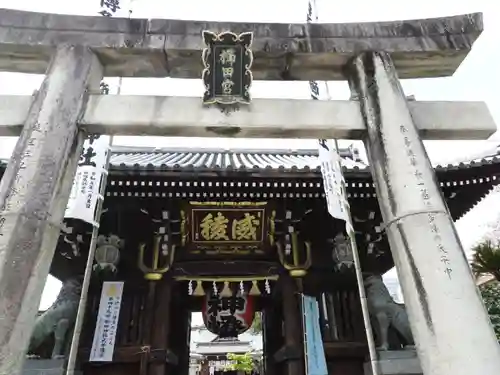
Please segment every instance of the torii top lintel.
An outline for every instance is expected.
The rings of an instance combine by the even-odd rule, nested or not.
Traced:
[[[0,71],[6,71],[44,74],[55,47],[60,44],[85,45],[93,49],[104,65],[106,76],[145,77],[200,78],[202,69],[201,54],[204,46],[201,34],[204,29],[215,32],[230,31],[236,33],[251,31],[255,34],[252,48],[254,55],[253,74],[255,80],[343,80],[342,68],[351,57],[362,51],[371,50],[381,50],[391,53],[400,78],[439,77],[452,75],[464,59],[483,29],[483,19],[481,13],[431,19],[385,22],[316,24],[247,23],[154,19],[137,19],[60,15],[0,9]],[[308,52],[307,27],[309,31],[312,52]],[[284,78],[287,65],[289,70]]]

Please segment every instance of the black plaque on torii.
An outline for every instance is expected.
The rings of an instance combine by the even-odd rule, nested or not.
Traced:
[[[202,36],[207,47],[203,50],[202,57],[204,68],[202,76],[205,87],[205,92],[203,98],[203,104],[214,104],[231,105],[239,103],[249,104],[251,99],[249,92],[253,77],[251,70],[253,59],[253,54],[250,48],[253,38],[253,32],[247,32],[237,35],[229,31],[218,34],[208,31],[203,31]]]

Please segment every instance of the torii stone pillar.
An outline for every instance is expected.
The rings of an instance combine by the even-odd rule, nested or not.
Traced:
[[[83,143],[83,135],[78,133],[77,121],[85,105],[90,90],[98,89],[102,74],[101,64],[89,49],[79,46],[64,46],[57,49],[48,70],[47,75],[35,97],[13,155],[0,184],[0,375],[16,375],[20,373],[43,290],[59,235],[61,225]]]
[[[449,212],[438,185],[430,162],[409,111],[407,103],[389,54],[377,52],[366,52],[354,59],[349,76],[352,89],[359,99],[360,107],[367,129],[366,145],[379,202],[392,252],[403,292],[424,375],[498,375],[500,368],[500,349],[473,279],[469,266]]]

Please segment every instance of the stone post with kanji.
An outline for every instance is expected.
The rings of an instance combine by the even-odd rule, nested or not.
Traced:
[[[102,72],[101,64],[90,50],[81,46],[62,46],[57,49],[49,66],[46,77],[36,94],[10,162],[0,185],[0,375],[15,375],[20,373],[43,290],[56,246],[79,157],[82,150],[83,135],[78,132],[77,121],[91,92],[98,93]]]
[[[500,349],[474,281],[463,249],[425,149],[411,115],[391,58],[387,52],[366,52],[355,58],[350,67],[349,76],[351,87],[359,101],[361,114],[367,128],[366,147],[388,238],[402,288],[406,305],[422,368],[425,375],[497,375],[500,368]]]

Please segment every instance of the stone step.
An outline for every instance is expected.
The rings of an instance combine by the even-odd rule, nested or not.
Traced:
[[[412,350],[384,351],[378,351],[378,362],[380,375],[421,375],[423,374],[417,354],[415,350],[411,349]],[[364,364],[364,375],[372,375],[371,364],[368,362]]]
[[[27,359],[24,364],[22,375],[65,375],[65,359]],[[81,371],[75,371],[75,375],[82,375]]]

